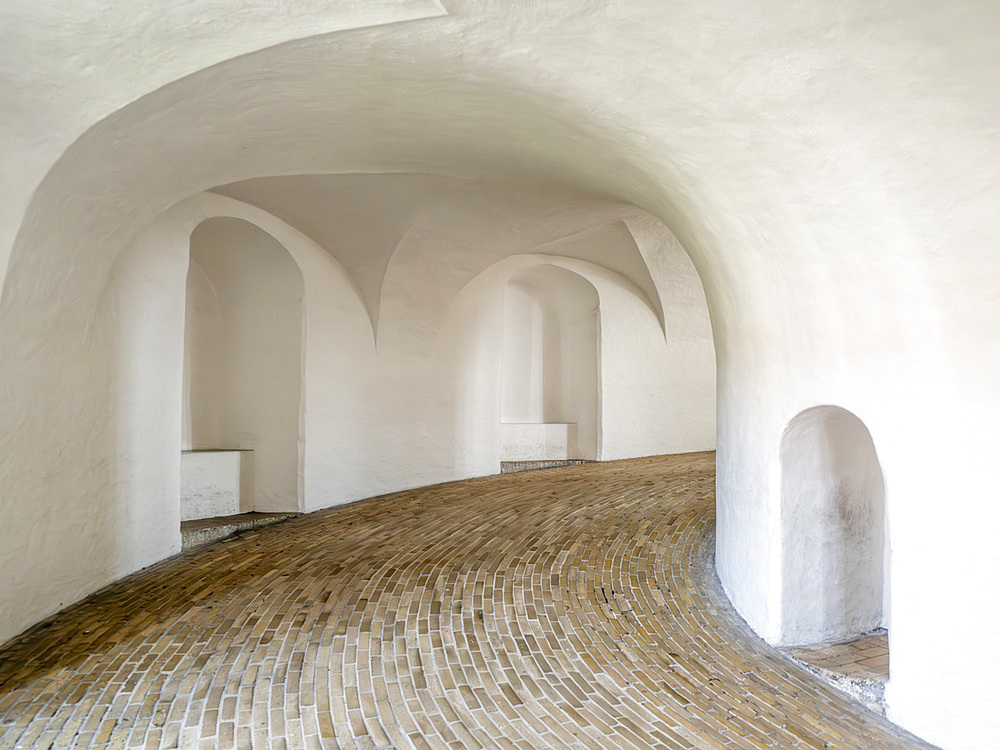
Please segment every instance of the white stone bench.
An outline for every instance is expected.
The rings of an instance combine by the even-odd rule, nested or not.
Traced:
[[[578,423],[501,423],[501,461],[556,460],[562,460],[580,458],[578,454]]]
[[[253,450],[195,450],[181,452],[181,521],[232,515],[253,511]]]

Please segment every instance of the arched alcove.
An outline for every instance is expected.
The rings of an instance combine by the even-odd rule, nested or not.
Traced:
[[[840,407],[825,405],[803,410],[786,427],[781,442],[782,640],[789,646],[840,640],[877,629],[887,623],[885,572],[886,543],[883,477],[871,435],[859,418]]]
[[[549,265],[540,265],[516,271],[509,277],[504,293],[501,405],[501,460],[512,461],[576,459],[595,459],[598,455],[599,376],[599,300],[596,290],[587,280],[569,270]]]
[[[182,491],[182,518],[224,514],[223,506],[230,512],[300,510],[301,502],[301,418],[303,278],[295,262],[277,239],[245,220],[218,216],[198,224],[191,236],[185,312],[182,450],[186,451],[185,472],[200,479],[188,479],[189,492]],[[235,507],[222,500],[235,492]]]

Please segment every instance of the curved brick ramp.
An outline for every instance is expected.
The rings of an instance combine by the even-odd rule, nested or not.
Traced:
[[[730,610],[711,569],[714,476],[711,453],[573,467],[464,482],[411,491],[287,522],[171,559],[102,592],[36,628],[0,652],[0,747],[98,746],[308,748],[452,747],[587,748],[894,748],[923,746],[823,685],[756,639]]]

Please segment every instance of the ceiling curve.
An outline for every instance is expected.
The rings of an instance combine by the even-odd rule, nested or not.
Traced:
[[[263,209],[298,229],[336,258],[356,283],[376,328],[381,308],[380,301],[388,269],[395,256],[405,270],[397,283],[406,283],[416,265],[443,264],[463,279],[455,289],[486,267],[506,257],[524,253],[543,252],[587,261],[621,274],[645,294],[646,301],[662,321],[662,307],[654,280],[624,220],[643,213],[631,205],[589,197],[563,186],[536,182],[471,179],[422,173],[294,175],[256,178],[215,188],[215,192]]]

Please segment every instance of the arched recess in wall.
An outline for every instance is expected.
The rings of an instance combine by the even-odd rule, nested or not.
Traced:
[[[792,419],[784,431],[780,444],[782,521],[782,603],[783,641],[790,646],[840,640],[871,631],[887,624],[885,497],[883,477],[871,435],[860,419],[850,412],[836,406],[824,405],[805,410]]]
[[[658,317],[639,288],[613,270],[576,258],[539,254],[511,255],[475,276],[451,301],[435,338],[435,355],[457,374],[454,387],[456,434],[463,437],[455,463],[474,467],[480,474],[495,470],[500,461],[503,389],[504,310],[509,281],[536,268],[554,268],[577,277],[593,287],[598,299],[597,402],[598,461],[713,449],[715,438],[715,376],[711,329],[703,297],[673,293],[664,309],[674,333],[665,339]],[[691,282],[699,284],[692,268]]]
[[[590,282],[573,272],[553,265],[537,265],[515,271],[506,282],[503,298],[503,337],[501,389],[501,461],[596,459],[599,454],[600,335],[599,296]]]
[[[278,241],[255,225],[237,218],[217,217],[202,221],[191,234],[186,293],[182,435],[182,519],[255,511],[299,511],[300,506],[303,277],[294,260]]]

